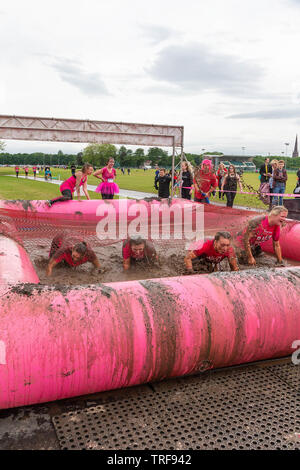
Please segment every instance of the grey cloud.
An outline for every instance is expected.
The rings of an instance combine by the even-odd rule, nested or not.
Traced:
[[[191,44],[169,46],[162,49],[153,65],[149,67],[146,71],[153,79],[178,85],[183,90],[188,90],[194,93],[209,90],[217,91],[233,95],[241,95],[246,96],[258,91],[258,82],[263,73],[263,71],[261,67],[232,56],[213,52],[205,46],[200,44],[190,43]]]
[[[139,26],[141,30],[143,37],[147,39],[150,43],[156,44],[161,42],[167,39],[175,33],[176,32],[164,26],[152,25],[148,24],[144,24]]]
[[[231,115],[226,118],[233,119],[285,119],[300,118],[300,107],[291,107],[289,108],[282,108],[272,109],[247,113],[243,113]]]
[[[52,68],[57,71],[59,75],[62,80],[79,89],[83,93],[89,96],[106,95],[110,95],[101,77],[98,73],[87,72],[83,70],[78,62],[67,60],[69,59],[56,59],[54,63],[52,63]]]

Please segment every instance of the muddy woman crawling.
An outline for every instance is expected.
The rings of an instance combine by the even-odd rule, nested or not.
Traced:
[[[231,271],[238,271],[239,269],[235,252],[231,244],[232,238],[230,233],[225,231],[216,232],[214,239],[209,239],[207,240],[194,250],[189,251],[184,260],[187,273],[194,273],[193,260],[199,259],[202,265],[206,266],[210,272],[218,271],[220,262],[226,258],[229,263]]]
[[[153,263],[158,260],[158,256],[154,247],[153,243],[138,236],[129,238],[123,242],[122,252],[123,256],[123,267],[125,271],[129,269],[132,263],[143,261],[148,264]]]
[[[51,276],[53,268],[59,263],[64,263],[65,265],[75,267],[88,262],[93,263],[93,271],[100,269],[100,264],[98,258],[94,252],[85,241],[77,240],[73,237],[70,237],[63,234],[58,234],[53,239],[49,255],[49,262],[46,271],[47,276]]]
[[[275,206],[269,213],[268,215],[257,216],[249,220],[246,225],[238,234],[234,242],[237,254],[240,262],[245,263],[251,266],[255,266],[256,262],[255,257],[262,253],[261,244],[272,238],[274,252],[277,258],[276,265],[279,266],[283,266],[284,264],[282,257],[280,242],[280,230],[288,214],[288,210],[283,206]]]

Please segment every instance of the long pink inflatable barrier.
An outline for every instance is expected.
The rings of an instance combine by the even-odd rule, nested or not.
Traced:
[[[22,284],[12,287],[0,286],[0,408],[7,408],[38,403],[145,383],[195,373],[209,369],[288,355],[293,352],[292,343],[300,337],[300,311],[299,302],[300,288],[298,267],[285,269],[253,272],[221,273],[129,282],[90,286],[86,288],[49,288],[31,284]]]

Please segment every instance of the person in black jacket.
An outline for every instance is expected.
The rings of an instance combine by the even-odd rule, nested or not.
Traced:
[[[182,161],[182,182],[181,197],[185,199],[191,200],[191,197],[193,189],[193,174],[191,169],[186,161]]]
[[[268,183],[270,178],[272,175],[272,167],[269,162],[270,162],[270,160],[269,158],[265,158],[265,162],[261,167],[259,172],[261,176],[261,184],[266,183]]]
[[[167,175],[165,169],[160,169],[158,178],[155,178],[155,189],[158,190],[158,196],[161,198],[169,198],[170,194],[170,187],[171,177],[168,173]]]

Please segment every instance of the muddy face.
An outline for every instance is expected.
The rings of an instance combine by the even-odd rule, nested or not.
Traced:
[[[214,245],[215,248],[217,252],[223,254],[227,252],[231,244],[229,240],[222,237],[221,236],[219,240],[215,240]]]
[[[133,244],[131,245],[131,249],[134,255],[134,257],[140,259],[144,257],[144,251],[145,247],[144,243],[142,243],[137,245]]]

